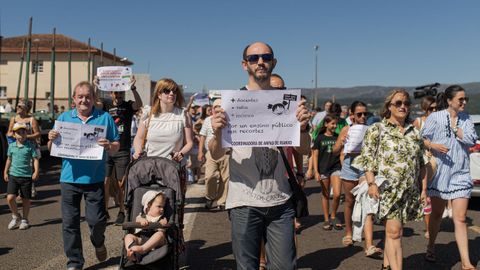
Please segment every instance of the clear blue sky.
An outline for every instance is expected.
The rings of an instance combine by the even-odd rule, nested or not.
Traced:
[[[90,36],[97,47],[103,42],[106,50],[111,51],[116,48],[117,54],[128,58],[134,62],[134,73],[145,73],[149,71],[153,81],[163,77],[170,77],[187,87],[187,91],[201,90],[203,86],[212,89],[234,89],[245,85],[247,77],[240,65],[243,47],[254,41],[264,41],[272,45],[278,62],[275,72],[281,74],[289,87],[312,87],[314,78],[314,45],[319,45],[318,58],[318,86],[338,87],[368,85],[399,86],[413,86],[437,81],[443,83],[458,83],[480,81],[480,1],[414,0],[392,1],[379,0],[297,1],[223,1],[219,0],[165,1],[90,1],[3,1],[0,7],[1,17],[1,34],[6,37],[26,34],[29,16],[34,16],[34,33],[50,33],[55,25],[58,32],[86,42]]]

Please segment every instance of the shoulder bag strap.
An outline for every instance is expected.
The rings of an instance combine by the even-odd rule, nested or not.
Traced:
[[[146,144],[147,140],[148,131],[150,122],[152,117],[152,113],[150,110],[148,120],[145,126],[145,133],[143,137],[142,147],[142,151],[146,150],[145,149]]]
[[[279,150],[286,168],[287,172],[289,177],[288,178],[291,186],[296,185],[298,185],[299,186],[295,176],[293,173],[293,171],[288,162],[287,158],[283,149],[283,147],[277,147]]]

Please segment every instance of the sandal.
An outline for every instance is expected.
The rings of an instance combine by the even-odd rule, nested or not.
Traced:
[[[333,223],[335,229],[338,230],[342,230],[343,228],[343,226],[340,221],[337,217],[335,217],[332,222],[332,225]]]
[[[391,267],[389,265],[385,266],[382,264],[382,268],[380,269],[385,270],[391,270]]]
[[[354,243],[352,237],[353,236],[344,236],[342,239],[342,243],[345,247],[350,246],[352,246]]]
[[[266,265],[266,263],[262,262],[260,262],[259,266],[259,270],[267,270]]]
[[[382,254],[383,253],[382,249],[372,245],[373,246],[368,247],[365,251],[365,256],[368,257],[376,257]]]
[[[427,248],[427,250],[425,256],[425,260],[429,262],[434,263],[436,262],[436,258],[435,253],[433,250],[434,249]]]
[[[332,230],[332,226],[333,227],[331,222],[329,221],[325,221],[323,224],[323,229],[326,230]]]

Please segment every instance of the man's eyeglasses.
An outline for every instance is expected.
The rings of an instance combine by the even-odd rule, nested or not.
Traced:
[[[464,97],[466,98],[460,98],[458,99],[460,103],[465,103],[469,102],[469,97]]]
[[[162,92],[163,94],[168,95],[171,93],[174,95],[176,95],[176,91],[174,90],[167,89],[163,89]]]
[[[365,116],[366,117],[367,116],[367,112],[359,112],[354,114],[356,115],[356,116],[360,118],[360,117]]]
[[[407,100],[408,101],[404,101],[398,100],[398,101],[390,103],[390,104],[395,106],[395,107],[399,108],[403,105],[402,104],[406,106],[404,107],[410,107],[411,103],[411,102]]]
[[[273,55],[272,53],[269,53],[265,54],[257,54],[247,55],[245,59],[247,61],[250,63],[257,63],[261,57],[264,62],[269,62],[273,60]]]
[[[273,89],[282,90],[288,89],[285,87],[273,87]]]

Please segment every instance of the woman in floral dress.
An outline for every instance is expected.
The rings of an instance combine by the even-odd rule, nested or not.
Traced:
[[[468,99],[463,88],[457,85],[452,85],[446,89],[444,93],[440,93],[437,98],[437,106],[439,111],[431,114],[427,119],[421,135],[426,139],[425,146],[431,149],[437,164],[436,173],[428,187],[428,194],[431,198],[432,210],[430,221],[430,237],[427,249],[426,260],[435,262],[434,244],[439,230],[443,212],[447,200],[452,200],[453,219],[455,228],[455,236],[461,259],[463,269],[475,269],[469,258],[466,216],[468,203],[473,186],[470,174],[469,147],[474,146],[478,137],[468,114],[464,112],[465,106]]]
[[[410,107],[411,103],[408,92],[403,89],[395,89],[387,96],[382,109],[382,121],[371,126],[366,132],[361,153],[353,162],[353,166],[365,171],[368,185],[368,192],[370,196],[379,200],[379,211],[376,218],[385,222],[386,229],[385,244],[384,269],[402,269],[402,262],[403,258],[401,237],[404,223],[408,221],[420,220],[423,215],[423,201],[426,197],[426,188],[424,148],[419,131],[414,127],[409,119]],[[420,190],[417,180],[422,182],[422,189]]]

